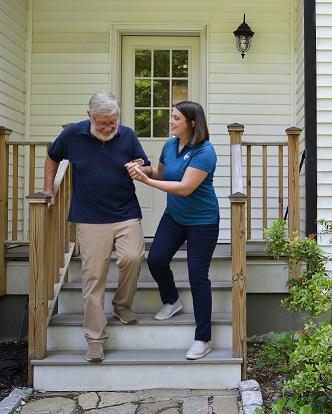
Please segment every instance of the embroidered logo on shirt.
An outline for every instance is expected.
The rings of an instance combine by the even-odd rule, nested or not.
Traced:
[[[187,160],[190,156],[190,152],[188,153],[186,153],[183,158],[185,160]]]

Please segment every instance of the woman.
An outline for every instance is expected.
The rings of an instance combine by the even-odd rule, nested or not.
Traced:
[[[196,326],[194,341],[186,355],[186,359],[199,359],[210,353],[212,300],[211,285],[208,274],[213,252],[217,242],[219,231],[219,209],[218,202],[213,186],[213,176],[216,166],[217,157],[214,149],[209,140],[209,133],[204,112],[200,104],[189,101],[184,101],[175,105],[170,121],[172,136],[165,144],[159,159],[158,169],[152,168],[150,178],[142,172],[138,163],[133,162],[125,165],[131,177],[150,186],[167,192],[167,205],[156,232],[148,257],[148,265],[151,273],[158,285],[163,306],[154,318],[160,320],[168,319],[181,310],[182,306],[170,266],[173,257],[186,240],[187,244],[187,254],[189,278],[193,300],[193,304]]]

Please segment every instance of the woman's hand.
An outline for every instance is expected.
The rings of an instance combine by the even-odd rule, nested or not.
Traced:
[[[138,181],[145,182],[148,180],[148,176],[141,170],[144,161],[140,159],[138,160],[134,160],[126,164],[125,165],[126,168],[130,177]]]

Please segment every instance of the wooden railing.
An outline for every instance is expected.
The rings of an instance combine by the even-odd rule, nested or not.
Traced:
[[[251,167],[252,163],[251,150],[253,146],[261,146],[262,150],[261,174],[262,178],[262,193],[260,197],[262,201],[262,237],[264,228],[267,228],[269,208],[268,199],[268,157],[267,148],[273,146],[277,148],[278,158],[278,174],[277,178],[278,186],[278,214],[270,220],[283,218],[284,180],[284,163],[283,148],[287,145],[288,151],[287,173],[288,179],[288,235],[300,230],[299,166],[299,137],[302,129],[292,127],[287,129],[288,143],[273,142],[242,142],[244,126],[240,124],[230,124],[228,128],[230,139],[231,167],[231,193],[230,197],[231,207],[231,242],[232,264],[232,302],[233,324],[233,357],[243,357],[242,374],[242,380],[246,379],[247,366],[246,355],[246,241],[251,240],[252,218],[252,180]],[[247,148],[246,167],[246,195],[243,188],[244,179],[242,151],[244,144]],[[299,266],[293,271],[292,276],[296,276]]]
[[[50,197],[40,192],[35,192],[36,149],[44,148],[44,158],[50,142],[39,142],[9,141],[11,130],[4,128],[0,128],[0,169],[1,173],[0,188],[0,214],[1,218],[0,263],[0,294],[5,295],[6,289],[5,254],[9,245],[27,245],[29,249],[29,317],[28,340],[28,360],[45,358],[47,346],[46,339],[47,327],[54,310],[61,287],[66,278],[68,266],[76,245],[76,237],[75,228],[67,221],[71,194],[71,167],[68,161],[64,160],[60,164],[55,178],[54,187],[56,203],[54,208],[50,207]],[[20,188],[19,180],[27,180],[30,194],[26,197],[29,208],[29,217],[25,218],[23,212],[19,218],[19,205],[22,200],[19,193]],[[18,230],[18,224],[26,219],[29,223],[28,228],[28,238],[17,240]],[[22,178],[19,174],[19,162],[21,158],[29,163],[29,173]],[[11,231],[8,233],[8,215],[9,191],[11,204]],[[29,386],[33,381],[33,372],[29,363]],[[27,154],[26,148],[30,149]]]

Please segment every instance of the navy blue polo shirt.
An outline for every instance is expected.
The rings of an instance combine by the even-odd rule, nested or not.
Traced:
[[[48,153],[51,159],[57,162],[67,158],[72,164],[72,176],[73,190],[68,220],[72,222],[85,223],[113,223],[142,217],[141,210],[136,196],[134,182],[129,176],[125,164],[130,161],[141,157],[147,165],[151,165],[134,131],[128,127],[119,124],[118,132],[112,139],[103,143],[90,133],[90,121],[86,120],[66,127],[49,148]]]
[[[207,172],[208,174],[201,184],[188,196],[181,196],[167,193],[167,205],[165,213],[170,214],[177,223],[190,226],[195,225],[217,224],[219,220],[219,206],[213,185],[213,177],[216,167],[217,157],[214,148],[208,139],[197,145],[189,144],[185,145],[179,155],[178,148],[179,139],[175,137],[168,139],[163,148],[159,161],[164,164],[163,175],[164,180],[171,181],[181,181],[187,167],[196,168]]]

